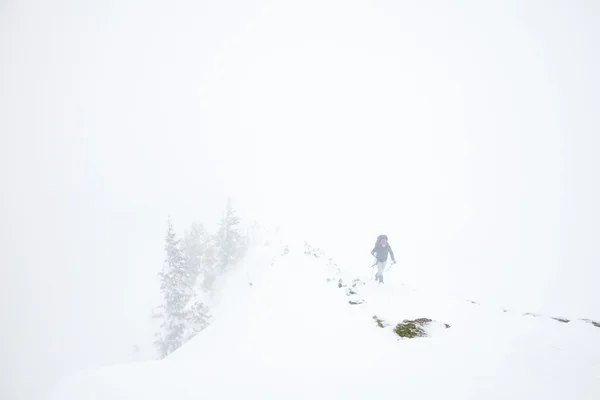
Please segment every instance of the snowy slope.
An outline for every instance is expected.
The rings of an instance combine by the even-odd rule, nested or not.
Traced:
[[[387,273],[385,286],[370,280],[368,266],[362,277],[348,276],[325,255],[296,242],[287,246],[278,239],[255,244],[243,262],[230,272],[213,303],[215,322],[165,360],[108,367],[81,372],[59,386],[46,399],[196,399],[200,398],[221,399],[243,398],[258,399],[395,399],[408,396],[421,399],[565,399],[600,399],[600,329],[583,321],[564,323],[545,317],[525,316],[520,312],[490,308],[460,299],[442,298],[402,280],[402,266],[396,265]],[[400,339],[391,331],[396,322],[425,316],[451,327],[433,326],[428,338]],[[374,314],[391,325],[380,329],[373,318]]]

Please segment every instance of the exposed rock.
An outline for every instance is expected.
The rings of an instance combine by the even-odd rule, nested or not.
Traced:
[[[365,285],[367,284],[359,279],[354,279],[352,285],[352,287],[355,287],[359,285]]]
[[[304,244],[304,254],[306,255],[310,255],[312,250],[310,245],[305,241]]]
[[[385,328],[385,327],[389,326],[389,324],[375,315],[374,314],[372,318],[376,321],[377,325],[381,328]]]
[[[337,263],[334,262],[332,258],[329,258],[328,262],[328,266],[334,268],[338,269],[336,268],[338,267]]]
[[[365,303],[366,302],[362,299],[359,299],[355,300],[349,300],[349,304],[353,305],[357,305]]]
[[[349,296],[357,294],[358,293],[351,288],[347,288],[346,291],[346,295]]]
[[[316,248],[314,248],[305,241],[304,244],[304,254],[308,256],[312,255],[316,258],[319,258],[325,255],[324,251],[320,249]]]
[[[569,323],[570,321],[569,319],[557,317],[550,317],[553,319],[560,322],[565,323]]]
[[[596,327],[600,328],[600,322],[589,319],[582,319],[582,321],[586,322],[595,326]]]
[[[540,317],[541,315],[535,313],[531,313],[527,312],[529,313],[524,313],[523,316],[527,316]]]

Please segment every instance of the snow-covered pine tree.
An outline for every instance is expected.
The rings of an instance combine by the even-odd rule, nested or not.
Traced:
[[[196,223],[192,223],[190,229],[185,232],[182,242],[182,249],[185,260],[186,268],[189,275],[189,282],[187,282],[189,287],[194,287],[197,279],[204,265],[203,255],[206,250],[207,243],[210,237],[202,224]]]
[[[236,216],[234,209],[233,209],[231,200],[229,197],[226,212],[220,223],[219,229],[215,237],[216,252],[217,264],[219,271],[223,271],[230,265],[236,262],[242,257],[245,250],[245,240],[239,231],[240,218]]]
[[[165,247],[166,257],[163,265],[163,269],[159,274],[161,281],[160,289],[165,302],[159,307],[159,312],[155,317],[161,319],[161,332],[156,335],[157,339],[155,343],[161,359],[180,347],[184,343],[186,326],[186,307],[192,295],[192,289],[189,285],[191,275],[186,267],[185,257],[180,247],[180,241],[174,231],[170,216],[169,215],[167,233],[165,239]]]
[[[186,308],[186,329],[184,335],[184,343],[186,342],[209,325],[211,321],[212,317],[209,313],[208,309],[202,300],[199,291],[191,299]]]
[[[203,280],[203,288],[206,290],[210,290],[215,279],[217,274],[217,250],[215,244],[215,235],[209,235],[203,247],[202,261],[203,267],[202,266]]]
[[[208,268],[212,268],[214,263],[210,263],[212,248],[211,237],[200,223],[193,223],[190,228],[185,233],[182,242],[182,249],[188,274],[188,279],[187,284],[192,291],[190,299],[185,309],[185,313],[186,327],[184,335],[184,343],[206,327],[210,322],[210,316],[207,308],[202,300],[201,288],[197,284],[198,278],[201,272]]]

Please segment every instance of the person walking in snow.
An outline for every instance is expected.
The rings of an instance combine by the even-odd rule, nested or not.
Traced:
[[[380,235],[377,239],[375,246],[371,252],[372,255],[376,257],[377,274],[375,276],[376,280],[383,284],[383,274],[386,264],[387,264],[388,254],[390,255],[394,265],[396,262],[395,257],[392,249],[389,244],[387,235]]]

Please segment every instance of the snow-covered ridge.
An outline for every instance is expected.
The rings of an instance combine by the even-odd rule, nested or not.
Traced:
[[[256,239],[244,258],[217,283],[216,295],[209,300],[215,319],[208,327],[164,360],[102,368],[77,374],[58,388],[48,399],[196,399],[201,396],[216,399],[248,398],[253,399],[364,399],[368,398],[395,399],[400,395],[424,399],[507,399],[555,398],[600,399],[600,330],[585,321],[558,322],[550,318],[528,318],[517,312],[508,312],[458,299],[447,299],[402,281],[401,265],[389,269],[384,286],[369,279],[368,265],[363,276],[350,275],[323,251],[303,241],[286,240],[277,234]],[[428,338],[401,340],[393,331],[394,325],[404,319],[428,318],[450,326],[431,326]]]
[[[363,296],[370,291],[362,289],[366,286],[366,280],[364,276],[358,277],[353,277],[343,273],[338,264],[321,249],[313,247],[308,243],[304,241],[304,253],[305,255],[326,260],[328,266],[335,268],[337,279],[332,278],[328,278],[329,281],[336,281],[338,288],[344,289],[345,295],[349,297],[348,302],[352,305],[358,305],[367,303],[369,301]],[[586,318],[574,318],[562,316],[550,316],[537,313],[514,310],[509,310],[503,307],[494,309],[499,312],[508,313],[538,318],[547,318],[562,323],[581,322],[589,324],[600,328],[600,321],[596,321]],[[414,292],[424,291],[406,285],[400,280],[396,279],[392,286],[400,285],[405,290],[410,290]],[[386,270],[391,274],[402,268],[402,266],[391,266]],[[481,306],[480,302],[475,301],[468,299],[464,299],[465,302],[472,305]],[[420,295],[432,296],[432,294],[424,292]],[[370,278],[372,278],[373,273],[371,268]],[[488,307],[490,311],[495,308]]]

